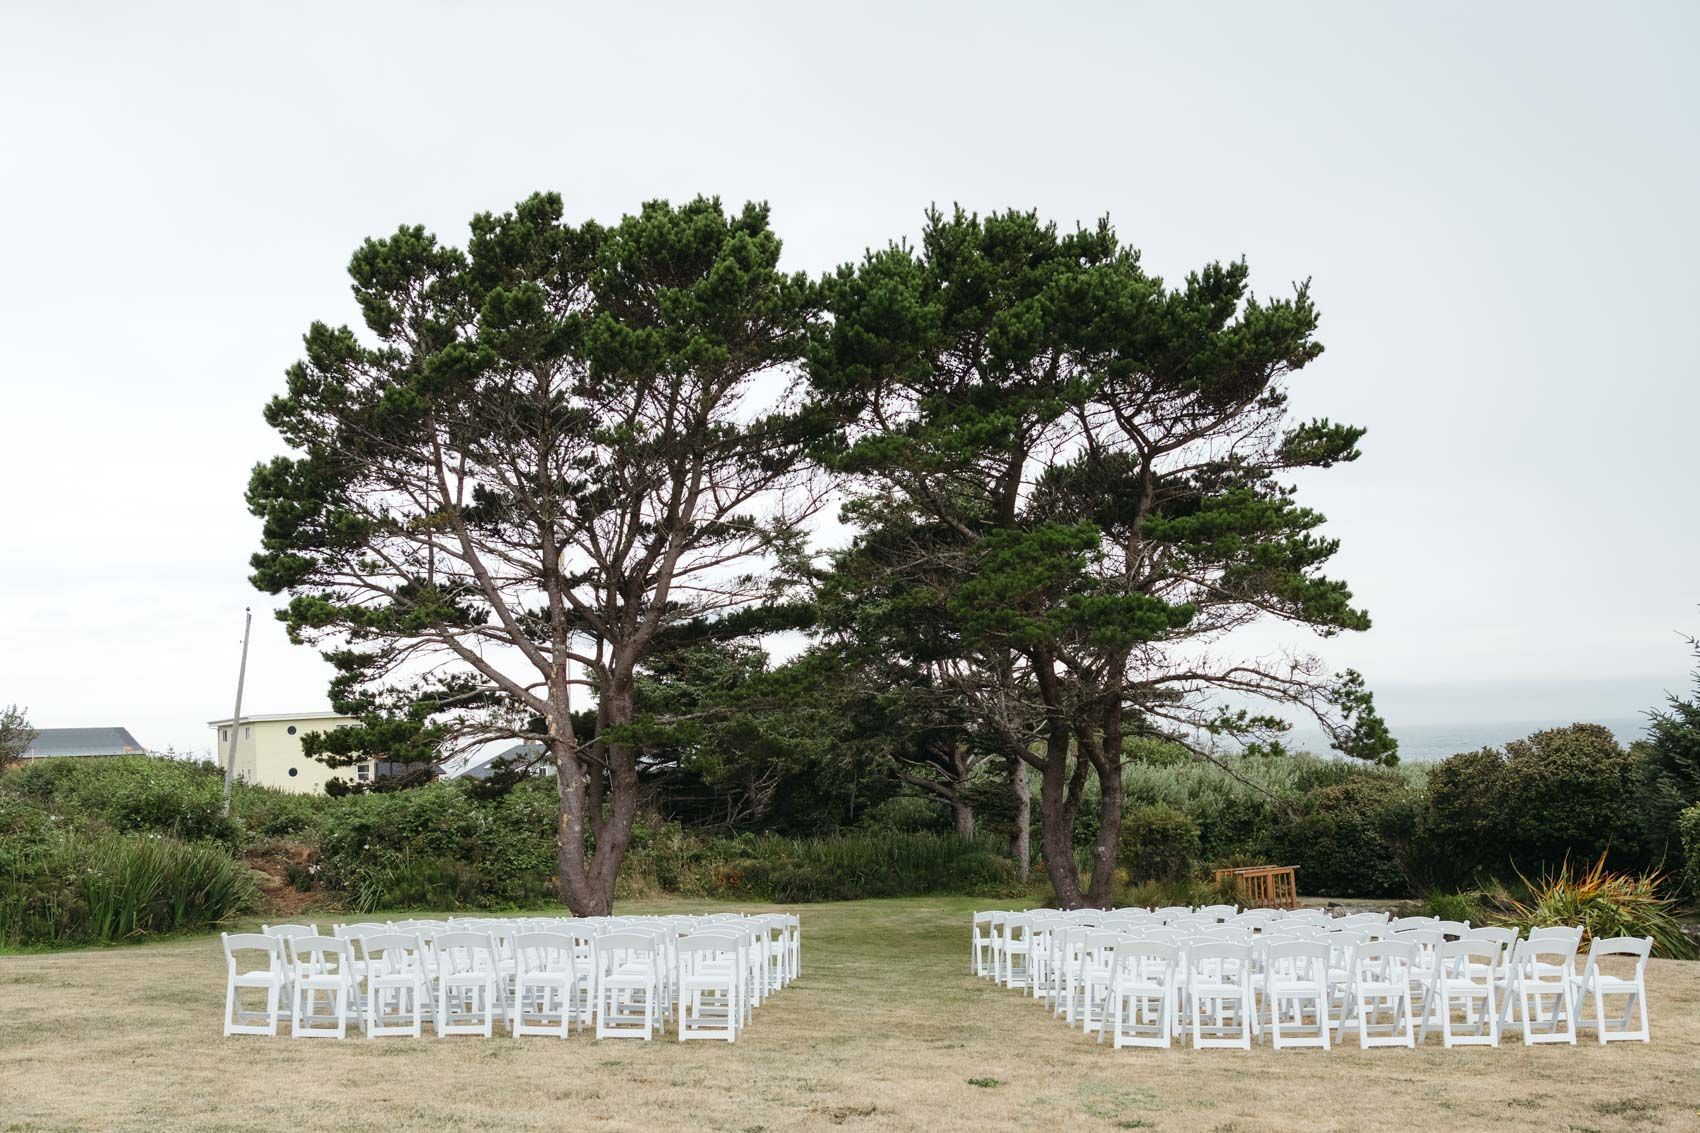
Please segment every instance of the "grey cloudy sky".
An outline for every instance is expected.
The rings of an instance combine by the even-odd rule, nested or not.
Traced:
[[[206,719],[229,713],[243,604],[258,612],[247,708],[262,712],[324,707],[325,668],[310,651],[291,647],[244,576],[257,531],[241,500],[248,468],[278,448],[259,415],[310,320],[354,321],[342,267],[359,240],[417,221],[460,243],[469,217],[545,188],[561,191],[573,216],[612,220],[654,196],[769,200],[792,268],[819,271],[918,228],[927,203],[1033,207],[1066,226],[1107,212],[1153,270],[1175,279],[1208,259],[1246,256],[1261,292],[1312,277],[1328,352],[1294,387],[1299,410],[1368,425],[1364,459],[1304,485],[1345,546],[1336,563],[1377,618],[1375,629],[1325,649],[1382,688],[1393,722],[1631,714],[1687,681],[1688,655],[1675,630],[1700,630],[1700,527],[1695,515],[1700,223],[1700,79],[1686,56],[1700,32],[1700,6],[1517,4],[697,4],[7,5],[0,17],[0,500],[0,701],[27,704],[39,726],[126,724],[150,746],[207,747]]]

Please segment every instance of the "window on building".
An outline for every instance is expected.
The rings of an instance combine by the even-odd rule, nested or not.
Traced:
[[[371,764],[367,763],[358,764],[356,770],[358,781],[369,781],[371,778]]]
[[[219,731],[219,739],[221,743],[228,742],[229,736],[229,728],[221,728]]]
[[[243,726],[243,739],[247,740],[252,738],[252,726]]]
[[[297,726],[293,725],[289,725],[286,730],[288,735],[297,735]]]
[[[298,768],[290,767],[287,772],[290,777],[296,777],[299,772]]]

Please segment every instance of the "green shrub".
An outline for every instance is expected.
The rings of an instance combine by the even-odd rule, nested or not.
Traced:
[[[552,782],[524,782],[496,800],[477,800],[461,782],[439,782],[413,790],[349,795],[324,808],[319,818],[319,878],[327,887],[343,892],[363,911],[420,905],[419,892],[451,894],[456,907],[497,907],[528,902],[554,892],[556,799]]]
[[[1279,864],[1298,866],[1297,882],[1301,892],[1328,896],[1384,898],[1405,896],[1411,891],[1403,861],[1415,827],[1419,803],[1414,793],[1399,777],[1362,773],[1356,776],[1313,791],[1304,796],[1301,813],[1278,828],[1272,836]]]
[[[1691,894],[1700,895],[1700,803],[1682,811],[1679,821],[1680,838],[1684,848],[1687,888]]]
[[[1479,891],[1444,892],[1436,890],[1425,895],[1422,904],[1422,913],[1428,916],[1478,925],[1486,923],[1489,916],[1484,895]]]
[[[870,832],[912,833],[919,832],[943,832],[952,826],[951,812],[939,801],[913,796],[899,795],[883,801],[863,812],[857,824],[859,830]]]
[[[1200,858],[1200,834],[1198,824],[1188,815],[1165,804],[1132,808],[1124,815],[1119,848],[1120,864],[1125,868],[1130,882],[1186,880],[1196,872]]]
[[[241,823],[244,843],[281,838],[310,839],[315,836],[318,822],[331,803],[329,796],[300,794],[244,784],[236,784],[232,799],[232,813]]]
[[[22,833],[13,816],[6,819],[12,834],[0,841],[0,946],[108,943],[147,935],[209,928],[258,906],[258,894],[251,871],[216,845],[187,843],[161,835],[125,835],[76,829],[58,821]]]
[[[5,789],[51,812],[80,820],[95,820],[117,832],[166,832],[188,841],[213,840],[234,844],[238,827],[223,814],[223,777],[213,766],[145,755],[102,758],[68,758],[29,760],[4,775]]]
[[[1531,873],[1554,868],[1571,856],[1593,860],[1611,849],[1614,860],[1641,864],[1639,786],[1643,777],[1637,755],[1622,748],[1608,730],[1599,725],[1581,724],[1541,732],[1506,745],[1503,751],[1488,749],[1449,757],[1432,768],[1421,832],[1424,856],[1432,864],[1434,882],[1449,885],[1466,884],[1482,871],[1502,876],[1518,871]]]

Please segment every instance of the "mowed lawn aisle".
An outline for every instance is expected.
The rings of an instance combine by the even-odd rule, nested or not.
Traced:
[[[1069,1029],[1032,1001],[966,973],[969,899],[911,899],[803,906],[804,976],[765,1005],[737,1045],[532,1038],[313,1041],[220,1036],[225,967],[216,937],[98,951],[0,956],[0,1130],[250,1130],[667,1128],[745,1131],[821,1128],[985,1130],[1011,1127],[1191,1131],[1379,1130],[1444,1125],[1448,1132],[1533,1125],[1561,1131],[1700,1128],[1700,964],[1653,960],[1649,973],[1654,1043],[1523,1048],[1513,1039],[1498,1049],[1355,1050],[1110,1050]],[[621,906],[630,912],[702,910],[702,902],[647,902]]]

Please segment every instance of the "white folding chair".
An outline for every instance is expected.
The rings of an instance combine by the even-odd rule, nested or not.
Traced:
[[[677,976],[675,983],[679,996],[677,1031],[679,1042],[693,1039],[736,1040],[742,1014],[740,991],[743,973],[747,967],[744,939],[707,931],[682,937],[676,944]]]
[[[596,1038],[639,1038],[648,1042],[662,1021],[661,999],[663,984],[660,969],[664,947],[656,935],[637,931],[616,931],[595,938],[593,961],[596,974]]]
[[[1588,996],[1593,995],[1596,1036],[1601,1044],[1613,1041],[1650,1041],[1650,1035],[1644,977],[1653,942],[1651,938],[1618,937],[1593,940],[1581,976],[1577,978],[1573,1001],[1579,1006],[1586,1006]],[[1607,1028],[1606,1001],[1607,996],[1626,996],[1621,1018],[1616,1029]],[[1632,973],[1626,976],[1602,969],[1600,961],[1614,958],[1632,962]],[[1639,1025],[1631,1030],[1631,1015],[1638,1013]]]
[[[1354,949],[1347,1001],[1342,1009],[1338,1026],[1342,1042],[1348,1020],[1355,1020],[1360,1048],[1379,1046],[1415,1046],[1412,975],[1416,962],[1416,946],[1408,941],[1380,940],[1361,944]],[[1391,1019],[1384,1024],[1380,1018],[1385,1011]]]
[[[1515,946],[1508,970],[1508,984],[1502,1009],[1501,1029],[1519,1029],[1525,1044],[1564,1042],[1576,1044],[1575,994],[1576,990],[1574,964],[1580,929],[1573,938],[1568,934],[1541,934],[1539,929]]]
[[[226,934],[221,937],[227,964],[227,993],[225,1001],[223,1035],[252,1034],[276,1036],[281,1017],[286,1013],[285,990],[289,984],[283,939],[263,934]],[[265,991],[265,1005],[262,1011],[246,1007],[241,1002],[243,990]],[[246,961],[240,960],[239,955],[248,957]]]
[[[1434,974],[1432,1007],[1425,1010],[1420,1041],[1426,1041],[1434,1016],[1439,1015],[1444,1048],[1461,1045],[1499,1046],[1498,1014],[1496,1000],[1496,983],[1501,957],[1501,947],[1494,940],[1467,938],[1442,942],[1437,949],[1438,965]],[[1454,1022],[1455,1011],[1462,1019]]]
[[[358,937],[358,945],[363,955],[363,973],[366,986],[364,1022],[368,1038],[395,1036],[421,1037],[427,1011],[435,1014],[432,989],[422,958],[424,947],[417,933],[395,932]]]
[[[1181,952],[1174,945],[1152,941],[1124,939],[1113,946],[1111,953],[1111,978],[1109,990],[1113,1047],[1136,1046],[1168,1048],[1172,1040],[1179,989],[1178,975]]]
[[[1214,1048],[1234,1048],[1250,1050],[1256,1025],[1252,948],[1247,943],[1196,938],[1185,947],[1186,965],[1185,990],[1193,1049]]]
[[[1293,1047],[1331,1047],[1330,988],[1330,948],[1322,942],[1292,940],[1269,943],[1264,956],[1264,1001],[1269,1020],[1269,1032],[1273,1048],[1277,1050]],[[1314,1020],[1314,1030],[1306,1025],[1307,1004]]]
[[[291,962],[291,980],[293,988],[292,1038],[324,1037],[345,1038],[350,1015],[355,1014],[354,999],[353,948],[348,941],[332,937],[313,935],[295,935],[283,939]],[[319,998],[324,997],[326,1010],[319,1010]]]
[[[583,1025],[581,990],[589,973],[580,973],[575,963],[575,943],[572,936],[556,931],[534,931],[516,934],[513,939],[515,965],[514,988],[509,1027],[512,1036],[537,1035],[568,1036],[569,1026],[576,1018],[581,1030]]]
[[[506,1017],[503,976],[498,969],[495,947],[489,932],[463,929],[452,929],[437,933],[432,941],[436,964],[437,1009],[436,1030],[439,1038],[461,1033],[493,1037],[496,1019]]]

